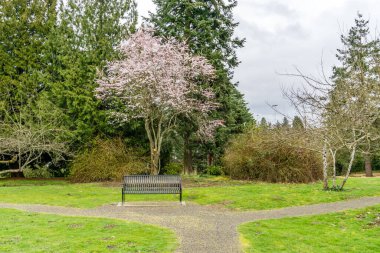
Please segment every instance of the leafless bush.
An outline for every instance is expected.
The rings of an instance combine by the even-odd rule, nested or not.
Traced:
[[[31,164],[39,161],[43,155],[48,155],[55,161],[63,160],[72,155],[64,138],[68,135],[68,130],[64,128],[61,121],[62,117],[59,110],[55,110],[55,106],[47,102],[43,103],[28,103],[21,107],[0,108],[0,164],[6,164],[17,163],[17,169],[0,170],[0,174],[16,172],[21,172]]]
[[[139,174],[145,174],[149,172],[148,161],[147,163],[148,157],[144,156],[139,152],[130,148],[126,148],[122,140],[120,139],[103,140],[98,138],[96,139],[92,148],[77,156],[72,165],[72,171],[69,179],[74,182],[93,182],[102,181],[121,180],[124,175]]]
[[[322,178],[322,166],[319,155],[313,150],[308,148],[311,144],[306,131],[297,131],[293,129],[252,129],[238,136],[233,140],[227,149],[223,160],[226,172],[233,178],[238,179],[250,179],[276,183],[278,182],[295,183],[304,183],[313,182]]]

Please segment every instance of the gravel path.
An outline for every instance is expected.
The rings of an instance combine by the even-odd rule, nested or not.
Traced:
[[[169,228],[175,231],[179,237],[180,243],[180,247],[177,252],[188,253],[217,253],[221,252],[226,253],[230,253],[240,252],[237,227],[241,223],[258,220],[321,214],[346,210],[356,208],[361,208],[373,205],[380,204],[380,197],[366,197],[347,201],[286,208],[281,209],[257,211],[238,212],[209,206],[202,206],[192,203],[182,207],[178,204],[162,202],[158,203],[131,203],[129,206],[119,207],[115,205],[108,205],[92,209],[84,209],[52,206],[40,205],[18,204],[10,204],[0,203],[0,208],[12,208],[27,211],[73,216],[104,217],[122,219],[160,226]]]

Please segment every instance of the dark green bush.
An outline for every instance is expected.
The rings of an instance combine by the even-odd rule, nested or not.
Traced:
[[[213,165],[214,166],[207,166],[205,170],[205,174],[210,175],[219,176],[223,174],[223,168],[221,166],[217,166]]]
[[[305,132],[288,129],[252,129],[238,136],[232,141],[227,149],[223,158],[225,173],[235,179],[242,179],[257,180],[276,183],[278,182],[295,183],[304,183],[316,181],[322,178],[322,168],[320,155],[310,148],[311,143]]]
[[[147,164],[147,157],[143,156],[140,152],[130,148],[126,148],[122,140],[118,139],[106,140],[96,139],[92,148],[77,156],[72,165],[71,173],[69,179],[74,182],[93,182],[100,181],[121,180],[124,175],[141,174],[147,174],[149,170]]]
[[[163,174],[170,175],[178,175],[182,173],[183,169],[183,165],[180,163],[168,163],[162,170]]]
[[[33,169],[29,167],[23,169],[23,174],[25,178],[52,178],[53,176],[51,172],[49,170],[47,166],[42,166],[34,165],[37,167]]]

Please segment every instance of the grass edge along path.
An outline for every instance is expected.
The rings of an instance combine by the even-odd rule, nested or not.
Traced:
[[[67,216],[29,212],[12,209],[0,209],[1,222],[0,239],[0,252],[58,252],[62,253],[81,252],[153,252],[161,252],[165,253],[174,252],[178,246],[178,242],[174,233],[169,229],[151,225],[147,225],[118,219],[86,217]]]
[[[308,252],[312,253],[327,252],[346,253],[353,252],[377,252],[380,248],[380,241],[378,237],[380,234],[380,204],[362,209],[354,209],[333,213],[318,215],[286,218],[255,221],[241,224],[238,228],[240,242],[244,252],[248,253],[255,252],[281,252],[285,253],[302,252]]]

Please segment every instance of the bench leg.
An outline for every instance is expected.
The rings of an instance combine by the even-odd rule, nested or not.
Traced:
[[[180,191],[180,202],[182,205],[182,188]]]
[[[124,205],[125,199],[124,188],[122,188],[122,207]]]

